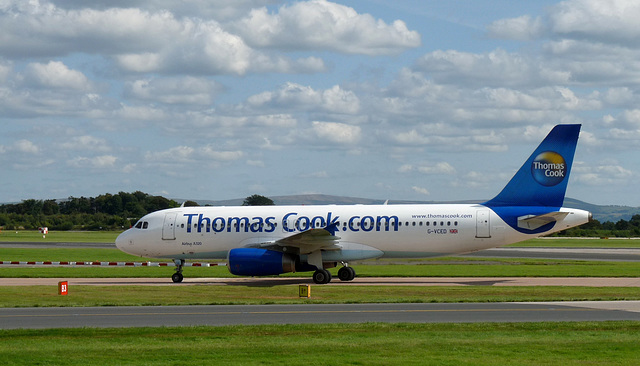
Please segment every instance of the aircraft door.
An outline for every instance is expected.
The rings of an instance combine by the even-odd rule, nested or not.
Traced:
[[[177,214],[175,213],[167,213],[165,216],[163,225],[162,234],[162,239],[165,240],[174,240],[176,239],[175,232],[176,218]]]
[[[487,209],[483,210],[476,210],[476,238],[491,238],[490,231],[490,210]]]

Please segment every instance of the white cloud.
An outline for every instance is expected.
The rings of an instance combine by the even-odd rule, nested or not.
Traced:
[[[445,51],[439,50],[426,54],[416,62],[416,69],[431,74],[437,82],[448,84],[451,83],[469,85],[477,85],[486,87],[497,86],[524,86],[565,83],[569,80],[570,74],[561,70],[553,69],[538,60],[529,58],[525,55],[517,53],[509,53],[501,49],[497,49],[488,53],[477,54],[452,50]]]
[[[524,15],[519,17],[506,19],[502,19],[495,21],[488,26],[489,35],[496,37],[506,39],[522,40],[524,41],[538,38],[544,33],[544,25],[540,17],[533,18],[529,15]]]
[[[358,14],[353,8],[323,0],[312,0],[314,1],[296,2],[289,6],[282,6],[275,15],[264,8],[252,10],[248,16],[237,23],[237,31],[246,38],[247,42],[258,47],[267,47],[298,50],[319,49],[355,54],[377,55],[398,53],[408,48],[420,46],[420,35],[415,31],[409,31],[405,23],[397,19],[390,25],[379,19],[375,20],[370,14]]]
[[[603,186],[627,184],[638,175],[630,170],[623,167],[616,161],[605,161],[607,162],[602,162],[598,165],[594,164],[590,165],[586,164],[576,164],[572,170],[572,175],[575,175],[575,179],[582,184],[593,186]]]
[[[341,89],[337,84],[330,89],[325,90],[322,94],[323,105],[328,111],[342,113],[354,114],[358,112],[360,108],[359,98],[352,92]]]
[[[64,63],[57,61],[51,61],[47,64],[37,63],[30,63],[26,68],[24,72],[25,79],[36,86],[42,86],[50,88],[55,88],[81,90],[89,90],[91,87],[88,79],[83,73],[78,71],[69,69]]]
[[[250,166],[263,168],[266,166],[264,161],[260,160],[248,160],[247,159],[246,164]]]
[[[329,122],[324,122],[314,121],[312,123],[312,127],[317,136],[323,139],[340,144],[353,144],[360,141],[362,129],[358,126],[353,126],[341,123]]]
[[[286,128],[294,128],[297,124],[297,120],[293,115],[289,114],[271,114],[267,115],[263,115],[255,117],[254,123],[261,126],[271,127]]]
[[[197,16],[176,18],[172,12],[151,7],[150,11],[133,7],[127,3],[121,8],[114,7],[94,9],[88,7],[65,9],[45,1],[40,2],[36,0],[26,7],[21,1],[9,2],[5,7],[11,11],[0,12],[0,31],[3,35],[3,40],[0,44],[0,52],[4,55],[17,58],[30,57],[60,57],[75,53],[98,54],[114,57],[119,67],[130,72],[184,73],[186,68],[191,74],[228,74],[243,75],[249,72],[315,72],[324,70],[324,63],[317,58],[309,57],[298,60],[291,60],[283,56],[272,57],[249,47],[241,37],[228,31],[216,20],[207,20]]]
[[[80,168],[91,168],[98,169],[109,168],[114,167],[116,162],[118,158],[112,155],[103,155],[90,158],[88,157],[78,157],[67,161],[67,164],[73,167]]]
[[[122,105],[119,110],[114,111],[114,116],[126,120],[139,120],[146,121],[144,120],[153,121],[164,120],[167,116],[164,110],[150,106],[138,106]]]
[[[393,140],[400,145],[417,146],[427,145],[433,142],[429,137],[423,135],[415,129],[406,132],[402,132],[396,133],[391,136]]]
[[[322,171],[318,171],[310,173],[300,175],[301,178],[311,178],[320,179],[327,178],[330,176],[329,175],[326,170],[325,172],[324,170]]]
[[[82,136],[75,136],[64,142],[59,144],[59,147],[64,150],[79,150],[96,151],[100,151],[104,152],[109,150],[106,140],[92,136],[88,135]]]
[[[16,141],[13,146],[13,150],[17,152],[31,154],[36,154],[39,152],[39,148],[32,142],[28,140],[24,139],[23,139]]]
[[[268,91],[251,96],[247,100],[247,104],[254,108],[265,106],[276,108],[280,108],[285,107],[291,109],[309,110],[320,109],[329,112],[348,114],[354,114],[360,111],[360,101],[354,92],[344,89],[337,85],[325,90],[316,90],[311,87],[289,82],[281,86],[279,90],[273,91]]]
[[[97,9],[108,9],[114,7],[139,7],[151,10],[155,12],[165,10],[169,10],[179,18],[184,17],[199,17],[212,18],[220,20],[231,19],[237,18],[247,13],[250,9],[267,5],[273,3],[273,0],[184,0],[180,1],[166,0],[92,0],[91,7]],[[87,2],[84,0],[54,0],[57,6],[67,9],[82,9],[87,7]]]
[[[423,195],[430,195],[430,193],[426,188],[415,186],[411,186],[412,190],[417,193]]]
[[[416,166],[409,164],[405,164],[401,166],[398,170],[398,172],[403,173],[407,173],[416,171],[423,174],[433,175],[437,175],[441,174],[446,175],[451,175],[456,174],[456,170],[453,166],[446,162],[436,162],[438,163],[423,164]]]
[[[449,174],[447,175],[455,174],[456,172],[455,168],[446,162],[438,162],[437,164],[431,165],[420,166],[416,168],[420,173],[429,174]]]
[[[149,151],[145,153],[145,161],[168,165],[177,164],[182,165],[199,161],[207,163],[224,162],[237,160],[243,157],[244,153],[241,151],[223,151],[217,150],[209,145],[204,147],[195,148],[187,146],[177,146],[164,151]]]
[[[635,1],[619,0],[569,0],[561,2],[550,9],[549,16],[552,30],[556,33],[571,38],[585,38],[605,42],[611,42],[635,46],[640,46],[640,25],[637,20],[640,19],[640,3]]]
[[[155,101],[170,104],[181,104],[210,105],[213,101],[216,94],[221,91],[222,87],[214,81],[187,76],[182,77],[178,77],[156,78],[132,81],[126,85],[126,92],[134,98],[149,101]]]
[[[214,149],[210,146],[206,146],[198,150],[200,155],[204,158],[218,161],[230,161],[237,160],[243,157],[244,153],[241,151],[218,151]]]
[[[172,148],[168,150],[162,151],[149,152],[145,153],[145,160],[153,162],[162,162],[181,163],[189,162],[192,158],[195,150],[191,147],[185,146],[178,146]]]

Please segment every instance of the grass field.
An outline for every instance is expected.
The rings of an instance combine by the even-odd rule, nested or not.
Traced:
[[[636,364],[640,356],[640,322],[582,322],[578,323],[380,324],[275,325],[255,326],[95,329],[0,330],[0,358],[7,365],[41,364],[78,365],[168,364],[183,365],[210,363],[225,365],[335,364],[358,365],[404,364],[409,365],[621,365]],[[0,287],[0,307],[43,306],[101,306],[146,305],[401,302],[479,302],[502,301],[611,300],[640,300],[640,288],[544,287],[503,287],[481,286],[450,287],[358,286],[355,281],[352,286],[313,286],[311,299],[299,299],[296,285],[263,287],[249,286],[70,286],[69,296],[58,296],[56,286]],[[577,261],[463,258],[438,258],[404,262],[412,265],[397,265],[382,261],[365,262],[354,266],[360,276],[604,276],[638,276],[640,264],[632,262],[595,262]],[[0,237],[0,260],[33,261],[142,261],[115,249],[77,249],[57,248],[43,249],[3,248],[1,241],[113,242],[118,233],[53,233],[44,238],[38,233],[2,233]],[[80,267],[0,267],[0,277],[169,277],[174,268]],[[542,239],[524,243],[531,246],[592,247],[640,247],[639,240]],[[230,277],[226,267],[185,268],[186,277]]]
[[[0,331],[0,357],[6,365],[42,364],[73,365],[97,364],[101,365],[154,364],[193,365],[209,364],[222,365],[330,365],[338,363],[345,365],[614,365],[634,365],[640,358],[640,322],[585,322],[575,323],[378,324],[280,325],[250,326],[102,329],[26,330]]]
[[[12,230],[2,230],[0,233],[0,242],[36,242],[49,243],[58,242],[81,243],[114,243],[116,238],[121,232],[109,231],[50,231],[46,236],[37,231],[23,230],[18,231]]]

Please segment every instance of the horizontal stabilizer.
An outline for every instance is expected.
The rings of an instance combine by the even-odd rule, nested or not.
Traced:
[[[541,215],[529,215],[518,217],[518,227],[523,229],[534,230],[545,225],[555,222],[560,221],[565,218],[568,214],[568,212],[561,212],[557,211]]]

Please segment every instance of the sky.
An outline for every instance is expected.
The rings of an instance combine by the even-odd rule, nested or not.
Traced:
[[[173,198],[212,200],[240,198],[255,194],[274,196],[316,193],[378,199],[436,201],[488,199],[496,195],[555,124],[580,122],[582,129],[566,196],[592,203],[640,206],[637,182],[640,175],[640,11],[640,2],[621,0],[514,1],[508,0],[363,0],[343,1],[211,0],[0,0],[0,202],[18,202],[25,199],[54,199],[136,191]]]

